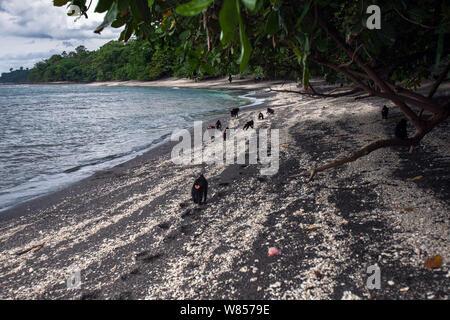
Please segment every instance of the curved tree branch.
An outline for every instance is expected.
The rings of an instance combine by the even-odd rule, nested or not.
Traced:
[[[363,91],[359,88],[356,88],[349,91],[341,92],[342,93],[330,94],[320,93],[316,91],[312,87],[310,83],[309,86],[313,92],[314,93],[308,93],[299,91],[291,90],[280,90],[269,88],[269,91],[278,92],[295,93],[297,94],[309,96],[315,98],[321,97],[326,98],[334,98],[346,96],[354,94]]]
[[[309,174],[309,178],[305,182],[310,182],[313,178],[317,172],[321,172],[330,168],[336,167],[346,163],[352,162],[378,149],[389,147],[398,146],[409,146],[409,147],[417,145],[423,137],[425,135],[422,133],[411,138],[403,140],[398,138],[385,140],[379,140],[373,143],[368,145],[363,148],[352,153],[348,156],[344,158],[336,160],[326,164],[307,171],[302,172],[300,175],[305,175]]]
[[[404,146],[413,147],[419,144],[423,137],[439,124],[447,119],[450,115],[450,102],[444,107],[444,111],[439,114],[435,115],[430,119],[426,123],[423,130],[418,130],[413,137],[406,139],[401,139],[395,138],[393,139],[379,140],[368,145],[359,150],[355,151],[345,158],[339,159],[313,169],[304,171],[294,177],[305,175],[309,174],[309,178],[305,182],[309,182],[313,179],[317,172],[321,172],[330,168],[336,167],[346,163],[352,162],[378,149],[397,146]]]

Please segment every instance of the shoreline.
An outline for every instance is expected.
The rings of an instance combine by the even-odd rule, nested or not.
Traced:
[[[370,98],[354,102],[353,96],[329,99],[311,99],[291,93],[266,92],[262,87],[260,93],[267,95],[265,106],[273,107],[275,114],[255,123],[256,129],[273,128],[280,129],[280,169],[274,176],[261,176],[260,165],[174,165],[170,160],[171,144],[163,144],[147,157],[143,155],[111,169],[99,172],[86,181],[74,185],[54,197],[38,201],[19,219],[0,220],[0,299],[448,299],[450,245],[448,241],[449,230],[450,194],[448,188],[450,139],[446,122],[432,131],[412,154],[403,148],[383,149],[347,165],[320,173],[312,182],[306,184],[303,178],[292,178],[300,171],[347,154],[375,139],[391,136],[396,122],[402,115],[388,103],[391,110],[388,121],[381,120],[380,111],[385,100]],[[191,204],[190,186],[203,168],[209,183],[208,204],[199,207]],[[368,267],[377,264],[381,271],[381,290],[369,290],[366,285]],[[81,289],[66,289],[67,268],[76,264],[81,270]],[[263,106],[243,110],[238,119],[227,119],[231,127],[240,127]],[[441,268],[430,270],[424,268],[425,259],[439,253],[444,262]],[[265,83],[278,89],[295,89],[292,83]],[[281,253],[271,257],[267,255],[269,247],[277,247]],[[213,81],[206,89],[217,89],[219,85]],[[247,83],[248,88],[265,84]],[[29,248],[36,248],[23,254],[17,253]],[[420,179],[407,181],[420,175]]]
[[[11,206],[4,209],[0,210],[0,222],[24,216],[29,212],[34,210],[38,210],[48,202],[51,203],[56,199],[60,199],[63,194],[68,194],[70,188],[80,184],[82,185],[89,182],[96,174],[122,167],[137,158],[152,159],[150,153],[154,152],[156,156],[161,156],[161,152],[169,154],[175,143],[170,141],[170,136],[143,151],[140,152],[143,153],[121,163],[95,171],[90,175],[62,186],[48,193],[45,193]],[[140,86],[163,87],[167,87],[174,88],[178,86],[189,89],[195,89],[218,90],[225,91],[225,86],[212,89],[208,85],[198,86],[190,84],[191,80],[183,79],[184,86],[177,81],[176,84],[171,84],[172,80],[165,79],[163,85],[158,81],[153,81],[139,82]],[[234,91],[241,91],[245,94],[237,96],[239,98],[249,100],[249,104],[242,107],[243,110],[254,110],[262,108],[265,104],[265,100],[257,97],[255,97],[256,91],[249,91],[250,89],[233,88]],[[35,85],[43,85],[50,84],[54,85],[77,84],[82,84],[98,86],[119,86],[118,82],[111,82],[79,83],[54,82],[52,83],[40,83]],[[128,81],[122,86],[136,86],[134,81]],[[218,120],[224,118],[218,117],[207,122],[215,123]],[[189,127],[184,129],[188,129],[191,133],[194,127]],[[267,96],[260,92],[259,93],[260,96]]]

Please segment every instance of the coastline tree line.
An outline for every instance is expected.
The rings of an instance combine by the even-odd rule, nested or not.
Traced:
[[[56,54],[45,60],[37,63],[30,71],[29,78],[29,82],[47,82],[62,81],[85,82],[120,80],[153,80],[164,76],[173,75],[176,65],[175,57],[172,50],[166,47],[151,47],[148,41],[138,40],[132,40],[127,43],[120,41],[111,41],[94,51],[89,51],[83,46],[79,46],[73,51],[68,53]]]
[[[221,62],[217,57],[213,66],[201,65],[192,57],[187,60],[179,54],[179,50],[161,42],[155,44],[149,41],[140,39],[132,39],[127,42],[119,41],[110,41],[97,50],[90,51],[81,45],[69,53],[65,51],[60,54],[54,54],[49,58],[39,62],[30,70],[16,70],[9,73],[3,73],[0,82],[10,82],[17,83],[30,82],[34,83],[68,81],[73,82],[88,82],[122,80],[154,80],[169,76],[184,78],[202,78],[222,76],[239,73],[239,66],[235,61],[229,65],[228,61]],[[270,64],[266,63],[262,66],[254,66],[246,70],[245,74],[251,74],[259,78],[295,78],[295,72],[291,72],[293,65],[285,64],[281,67],[275,68]]]
[[[201,73],[234,73],[237,67],[240,72],[259,67],[268,73],[280,70],[290,70],[288,75],[300,78],[304,89],[319,97],[333,97],[333,93],[318,92],[309,84],[310,75],[320,75],[332,83],[337,77],[342,77],[353,83],[352,93],[355,89],[364,91],[370,95],[390,100],[417,129],[411,137],[379,140],[370,144],[346,157],[307,171],[311,180],[316,173],[357,159],[381,148],[396,146],[414,147],[435,127],[448,119],[450,112],[450,101],[434,99],[434,95],[442,82],[447,80],[450,69],[448,44],[446,45],[450,31],[450,6],[447,1],[429,0],[411,0],[407,1],[375,0],[371,1],[357,0],[340,1],[328,0],[168,0],[99,0],[94,11],[104,14],[104,21],[93,31],[99,33],[106,27],[123,28],[119,40],[127,42],[133,35],[149,42],[151,48],[166,47],[174,51],[177,61],[182,61],[188,74]],[[54,6],[78,5],[82,13],[86,18],[92,2],[84,0],[54,0]],[[419,94],[415,90],[426,79],[435,81],[427,94]],[[375,14],[379,27],[368,28],[369,14]],[[432,70],[439,71],[434,79],[429,77]],[[370,12],[374,4],[378,10]]]
[[[2,73],[0,77],[0,83],[24,83],[28,82],[29,70],[30,69],[26,68],[20,67],[19,69],[15,70],[12,69],[14,68],[10,68],[9,72]]]

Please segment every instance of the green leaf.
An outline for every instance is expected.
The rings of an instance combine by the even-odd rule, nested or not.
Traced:
[[[326,52],[328,47],[328,43],[327,39],[319,39],[317,42],[317,43],[316,47],[319,52]]]
[[[248,9],[252,11],[255,10],[256,5],[257,1],[258,0],[241,0],[241,1],[245,6]]]
[[[239,22],[238,16],[238,12],[235,0],[225,0],[222,6],[221,10],[219,14],[219,20],[222,31],[220,40],[224,44],[230,43],[233,38],[234,33]]]
[[[176,8],[176,13],[185,16],[194,16],[200,13],[210,5],[213,1],[214,0],[193,0],[189,2],[181,5]]]
[[[110,8],[105,16],[103,23],[99,26],[98,26],[94,32],[96,33],[100,33],[104,28],[113,22],[116,18],[118,14],[118,6],[116,2],[113,2]]]
[[[306,34],[305,36],[304,47],[302,61],[303,71],[302,80],[302,84],[305,89],[309,86],[309,70],[307,62],[307,59],[310,53],[310,45],[309,38]]]
[[[113,2],[113,0],[99,0],[99,1],[94,11],[100,13],[108,11],[111,6]]]
[[[118,28],[124,25],[125,23],[125,21],[121,19],[118,19],[114,21],[111,25],[111,27],[116,28]]]
[[[129,5],[129,1],[133,1],[131,0],[119,0],[118,5],[119,12],[122,13],[126,11],[127,9],[128,11]]]
[[[299,50],[294,46],[293,45],[292,49],[297,58],[299,64],[300,64],[302,60],[302,56]]]
[[[265,27],[265,32],[270,35],[271,35],[275,34],[278,30],[279,29],[278,18],[278,14],[274,11],[272,11],[269,16]]]
[[[305,36],[304,51],[304,59],[306,59],[306,56],[309,55],[310,51],[310,45],[309,38],[306,34]]]
[[[297,21],[296,25],[299,26],[297,25],[301,24],[304,18],[308,12],[311,4],[312,2],[313,1],[309,1],[304,8],[298,20]]]
[[[256,14],[263,6],[264,2],[264,0],[257,0],[256,4],[255,9],[251,11],[252,14]]]
[[[438,68],[443,51],[444,47],[444,25],[442,22],[439,31],[439,36],[437,46],[436,56],[435,61],[435,68]]]
[[[252,48],[250,42],[247,37],[245,31],[242,17],[241,17],[238,2],[236,5],[238,10],[239,24],[240,37],[241,49],[241,54],[239,59],[238,62],[240,65],[240,70],[241,74],[244,71],[248,64],[251,54]]]
[[[302,83],[304,89],[307,89],[309,85],[309,71],[308,67],[306,63],[304,63],[303,66]]]
[[[151,8],[154,3],[155,0],[148,0],[148,7]]]
[[[191,34],[190,30],[186,30],[184,31],[179,35],[179,39],[184,41],[185,40],[191,35]]]
[[[134,30],[134,29],[131,25],[127,25],[123,31],[121,32],[120,36],[119,41],[122,41],[127,42],[131,36]]]
[[[56,6],[60,7],[65,5],[70,1],[68,0],[54,0],[53,2],[54,6]]]

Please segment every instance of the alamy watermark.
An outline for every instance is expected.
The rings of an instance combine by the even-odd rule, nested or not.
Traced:
[[[66,281],[67,289],[80,289],[81,287],[81,271],[79,266],[75,264],[70,266],[67,269],[68,277]]]
[[[369,274],[369,276],[366,282],[367,287],[369,290],[376,289],[381,289],[381,271],[378,265],[374,264],[375,265],[370,265],[367,269],[367,274]]]
[[[366,10],[366,14],[372,14],[367,18],[366,23],[366,27],[371,30],[376,29],[381,29],[381,10],[379,6],[377,5],[369,5]]]
[[[172,150],[171,158],[174,164],[181,165],[200,164],[204,163],[209,164],[225,165],[238,164],[259,164],[264,165],[259,172],[263,175],[273,175],[277,173],[279,168],[279,129],[261,129],[257,130],[253,129],[246,130],[240,129],[226,129],[222,131],[215,129],[208,129],[203,133],[203,123],[197,120],[194,124],[193,138],[187,129],[172,132],[171,141],[180,141]]]

